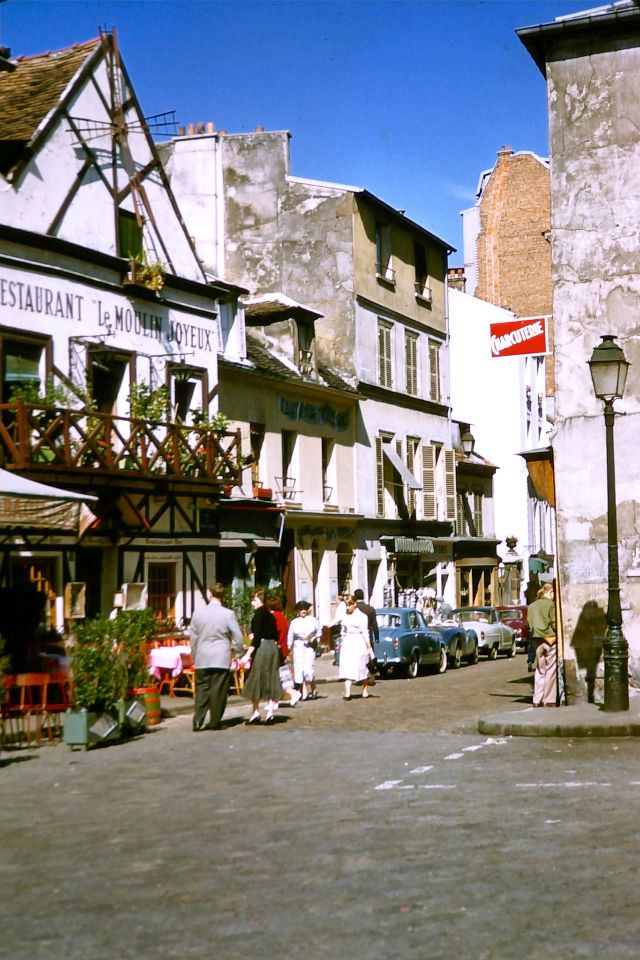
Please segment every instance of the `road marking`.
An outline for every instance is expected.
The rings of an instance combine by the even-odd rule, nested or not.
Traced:
[[[477,745],[471,745],[464,748],[463,747],[463,752],[469,752],[476,751],[482,749],[485,744],[479,744]]]
[[[433,765],[428,765],[426,766],[420,766],[413,769],[408,772],[411,774],[420,774],[428,772],[433,769]]]
[[[389,790],[395,788],[402,783],[402,780],[387,780],[380,784],[375,787],[376,790]]]
[[[443,759],[447,760],[456,760],[464,757],[464,753],[456,753],[448,755]]]
[[[588,781],[582,782],[568,781],[566,782],[542,782],[520,783],[515,784],[516,787],[527,788],[543,788],[566,787],[570,788],[593,787],[611,787],[611,783],[606,782]]]
[[[454,784],[424,784],[420,786],[423,789],[429,790],[448,789],[456,789],[458,785]]]

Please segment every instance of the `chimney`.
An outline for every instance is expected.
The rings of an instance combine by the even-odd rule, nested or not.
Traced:
[[[187,127],[187,132],[188,136],[194,136],[195,134],[195,127],[193,123],[189,123]]]
[[[457,290],[461,292],[465,292],[466,283],[466,279],[464,271],[464,267],[448,267],[448,288]]]
[[[198,135],[199,135],[203,134],[205,130],[204,123],[200,122],[198,122],[197,127],[197,131]]]
[[[206,125],[206,133],[209,134],[214,134],[215,132],[215,125],[212,121],[208,121]]]
[[[256,126],[255,131],[257,133],[263,133],[265,132],[265,128],[262,126]]]

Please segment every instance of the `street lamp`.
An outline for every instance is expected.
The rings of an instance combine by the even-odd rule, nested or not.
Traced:
[[[589,364],[595,395],[604,402],[606,446],[608,535],[608,602],[606,618],[609,630],[603,645],[604,673],[604,711],[623,711],[629,709],[628,683],[628,646],[622,632],[622,618],[620,600],[616,493],[614,447],[614,415],[613,402],[623,395],[629,364],[622,349],[611,335],[601,337],[602,342],[594,348]]]
[[[462,449],[465,456],[470,456],[473,452],[475,444],[475,439],[468,428],[462,435],[460,439]]]

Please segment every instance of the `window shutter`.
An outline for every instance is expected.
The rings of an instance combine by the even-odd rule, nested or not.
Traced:
[[[440,369],[439,344],[434,341],[429,341],[429,364],[430,386],[430,400],[439,401],[441,397],[440,392]]]
[[[445,449],[445,482],[446,504],[446,520],[456,520],[456,487],[455,464],[455,455],[453,450]]]
[[[376,510],[378,516],[384,516],[384,473],[383,450],[383,441],[381,437],[375,437],[375,443],[376,465]]]
[[[436,515],[436,485],[435,481],[436,453],[434,445],[422,445],[422,452],[423,496],[423,519],[435,519]]]

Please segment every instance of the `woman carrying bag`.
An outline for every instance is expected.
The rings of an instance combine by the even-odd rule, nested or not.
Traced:
[[[309,613],[311,604],[303,600],[297,602],[295,606],[298,615],[291,621],[288,634],[288,644],[292,658],[294,683],[300,688],[302,700],[313,699],[317,698],[315,675],[315,666],[317,645],[320,635],[320,625],[317,619]]]
[[[275,712],[282,694],[282,690],[279,677],[280,653],[277,642],[278,638],[278,630],[275,618],[264,604],[264,590],[255,590],[251,598],[251,604],[254,611],[250,627],[250,644],[243,660],[251,662],[251,669],[241,695],[251,701],[253,709],[247,724],[255,724],[261,722],[260,701],[266,701],[265,723],[270,724],[275,722]]]

